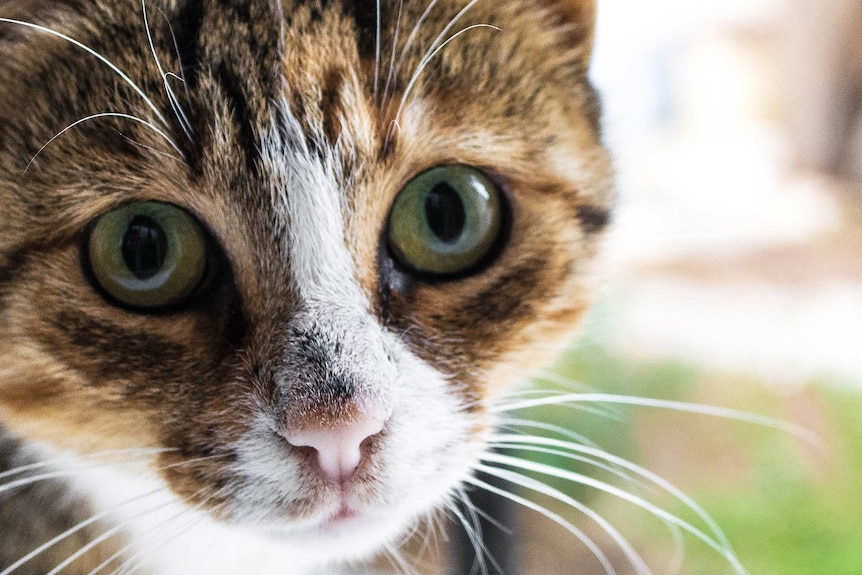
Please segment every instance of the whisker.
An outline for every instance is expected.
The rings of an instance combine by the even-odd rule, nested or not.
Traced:
[[[116,509],[135,502],[150,496],[167,491],[167,488],[160,488],[135,497],[127,500],[119,504],[114,508],[102,512],[92,516],[60,534],[34,549],[10,565],[2,571],[0,571],[0,575],[8,575],[58,543],[91,525],[115,513]]]
[[[470,501],[471,507],[476,514],[484,519],[496,528],[510,536],[513,534],[511,527],[505,525],[495,518]],[[462,487],[458,489],[465,504],[470,500],[464,501],[467,496]]]
[[[481,575],[487,575],[488,564],[485,560],[486,557],[497,570],[502,575],[502,568],[495,559],[489,549],[485,544],[486,535],[483,531],[477,507],[469,498],[464,490],[460,489],[461,500],[469,515],[470,522],[473,526],[476,540],[479,545],[478,549],[474,548],[476,555],[476,565]]]
[[[143,543],[147,543],[148,550],[159,549],[175,538],[178,532],[186,531],[205,519],[204,515],[192,518],[193,520],[169,531],[163,531],[162,527],[198,510],[216,497],[228,490],[224,487],[214,491],[197,504],[191,507],[180,510],[149,528],[138,541],[128,544],[91,571],[88,575],[95,575],[130,549],[136,546],[144,547]],[[143,565],[141,558],[145,552],[143,548],[127,558],[113,571],[112,575],[132,572]],[[191,497],[194,497],[210,488],[205,487],[194,493]],[[154,545],[150,543],[153,533],[159,538]],[[221,503],[215,507],[221,507]]]
[[[654,473],[625,459],[602,450],[553,439],[535,436],[497,434],[493,440],[506,444],[515,443],[513,444],[527,443],[540,446],[548,446],[581,453],[605,460],[618,466],[627,469],[668,493],[682,503],[708,525],[713,534],[724,546],[729,547],[729,543],[720,528],[711,517],[701,506],[673,484]]]
[[[393,75],[396,76],[400,71],[407,53],[412,45],[422,25],[430,14],[431,11],[438,2],[440,0],[431,0],[411,31],[401,52],[397,66]],[[387,106],[387,113],[389,108]]]
[[[114,131],[121,137],[133,145],[140,148],[148,151],[154,154],[163,156],[184,164],[184,159],[174,155],[157,149],[151,146],[143,144],[116,129]]]
[[[169,126],[166,120],[155,105],[140,87],[127,75],[108,59],[88,46],[66,35],[46,27],[33,23],[7,18],[0,18],[0,22],[14,24],[30,28],[59,38],[70,43],[94,56],[106,65],[136,92],[140,95],[146,104],[165,127]]]
[[[129,520],[122,522],[107,530],[72,554],[45,575],[55,575],[79,558],[95,547],[119,533],[129,525],[138,519],[168,506],[175,504],[172,500],[132,516]]]
[[[59,478],[70,477],[82,474],[89,470],[103,466],[104,465],[94,464],[71,470],[54,471],[47,473],[42,473],[7,482],[0,485],[0,494],[4,493],[46,480]]]
[[[467,5],[452,18],[434,40],[426,51],[408,83],[394,118],[393,124],[388,131],[385,143],[387,146],[391,137],[395,122],[399,119],[405,105],[406,97],[411,90],[428,61],[439,51],[438,45],[448,32],[475,4],[479,0],[471,0]],[[413,30],[402,53],[396,73],[400,71],[401,65],[414,36],[435,5],[437,0],[432,0],[420,18]],[[444,46],[450,40],[459,34],[457,34],[444,43]],[[388,118],[389,108],[387,106],[386,115]]]
[[[100,459],[120,455],[132,454],[141,456],[157,454],[167,452],[176,451],[176,449],[170,448],[162,448],[140,449],[136,448],[134,449],[126,449],[108,450],[85,455],[77,456],[77,460],[87,461],[91,459]],[[16,467],[0,473],[0,479],[25,472],[52,466],[57,464],[62,459],[52,459],[54,460],[42,461]]]
[[[178,80],[182,83],[186,97],[187,104],[191,107],[191,99],[187,81],[186,81],[182,56],[173,27],[168,17],[160,7],[158,10],[167,24],[170,32],[179,68],[179,75],[172,72],[167,72],[166,76],[174,78]],[[190,130],[193,131],[190,125],[189,126]]]
[[[596,416],[620,422],[625,421],[623,414],[619,411],[605,405],[595,406],[584,405],[585,402],[563,402],[554,405],[563,408],[586,412]],[[530,393],[522,393],[521,396],[533,395],[535,400],[546,399],[553,397],[565,397],[571,395],[584,395],[582,394],[573,394],[559,391],[535,389]],[[509,399],[517,397],[511,394],[507,399],[508,403],[497,405],[508,405],[514,402]],[[529,399],[522,399],[523,403]]]
[[[379,72],[381,51],[381,0],[376,0],[376,35],[374,81],[374,101],[377,102]]]
[[[39,155],[52,143],[64,134],[79,125],[89,121],[101,118],[110,117],[125,119],[139,123],[149,128],[164,139],[179,155],[182,159],[184,157],[183,153],[168,135],[153,124],[141,118],[129,114],[110,112],[94,114],[78,120],[64,128],[44,144],[31,159],[27,165],[23,173],[26,174]]]
[[[474,514],[471,522],[466,517],[458,508],[457,505],[453,505],[448,509],[458,520],[464,530],[473,549],[474,553],[474,560],[470,570],[469,575],[473,575],[478,567],[482,575],[488,575],[485,557],[489,552],[482,539],[481,528]],[[461,503],[469,510],[472,506],[468,499],[463,493],[460,496]]]
[[[527,499],[501,489],[474,477],[467,477],[465,482],[512,501],[536,512],[557,523],[575,536],[589,549],[604,568],[606,575],[616,575],[616,571],[607,557],[589,536],[559,515]]]
[[[412,557],[421,558],[429,547],[429,539],[433,526],[430,513],[426,513],[417,518],[411,527],[410,531],[410,539],[419,534],[423,535],[421,544],[416,552],[410,554]]]
[[[572,392],[586,392],[595,391],[595,387],[591,386],[579,381],[570,379],[555,372],[545,369],[541,369],[536,372],[532,379],[535,381],[542,381],[558,385],[567,389]]]
[[[503,469],[491,466],[479,465],[478,469],[490,475],[498,477],[521,487],[527,488],[552,498],[571,507],[584,514],[600,526],[616,543],[627,558],[632,566],[639,575],[651,575],[651,571],[642,558],[623,535],[605,519],[591,508],[556,489],[546,485],[527,476],[507,469]]]
[[[125,460],[120,462],[98,463],[93,463],[81,466],[74,469],[66,469],[33,475],[0,484],[0,494],[46,480],[67,477],[71,477],[83,474],[91,470],[119,463],[131,463],[137,461],[146,461],[150,457],[142,455],[141,456]],[[194,463],[201,461],[223,457],[227,457],[227,454],[218,454],[160,466],[155,468],[156,471],[173,468]]]
[[[525,427],[539,429],[545,431],[552,432],[581,444],[599,449],[599,445],[582,434],[573,431],[567,428],[561,426],[540,421],[536,421],[525,419],[506,417],[502,426],[511,430],[516,431],[518,427]]]
[[[440,546],[440,540],[447,542],[449,541],[446,528],[445,527],[445,510],[435,510],[429,516],[432,529],[432,536],[433,540],[432,544],[434,549],[438,549]]]
[[[679,527],[668,522],[664,522],[671,534],[674,546],[674,554],[666,571],[666,575],[679,575],[683,566],[685,558],[685,544],[682,532]]]
[[[204,517],[192,517],[192,521],[169,530],[161,530],[165,527],[169,526],[174,522],[183,518],[190,512],[187,508],[172,514],[149,529],[134,543],[128,544],[115,553],[91,571],[88,575],[95,575],[120,557],[130,549],[145,542],[149,550],[162,548],[179,533],[197,525]],[[126,558],[112,571],[110,575],[121,575],[135,572],[146,564],[143,550],[139,551]],[[151,542],[153,534],[157,540],[154,546]]]
[[[157,468],[160,472],[162,470],[171,469],[204,461],[229,457],[230,455],[226,453],[217,454],[195,458],[189,460],[185,460],[178,462],[164,465]]]
[[[406,87],[398,108],[394,117],[398,119],[402,113],[407,100],[415,84],[418,80],[422,72],[431,60],[452,41],[471,30],[483,28],[491,29],[500,32],[501,28],[488,24],[476,24],[467,27],[454,34],[436,48],[425,58],[420,63]],[[479,0],[473,0],[462,12],[464,12]]]
[[[198,507],[190,509],[183,509],[173,514],[152,526],[143,533],[137,541],[128,544],[116,552],[87,574],[95,575],[111,563],[118,559],[129,550],[137,546],[143,546],[150,543],[155,533],[158,540],[155,546],[149,545],[148,549],[158,549],[163,547],[181,531],[190,529],[203,520],[206,516],[193,517],[193,521],[182,525],[177,529],[162,531],[163,527],[185,516]],[[132,572],[144,565],[143,556],[146,552],[142,549],[123,560],[110,574],[115,575]],[[206,502],[216,495],[214,494],[203,501]],[[203,489],[196,492],[200,493]]]
[[[141,0],[142,10],[144,25],[151,52],[163,83],[167,98],[181,127],[188,138],[192,139],[190,125],[186,116],[173,90],[168,81],[168,77],[163,68],[155,48],[151,30],[149,24],[146,6],[146,0]]]
[[[387,543],[385,546],[385,550],[388,558],[390,559],[390,563],[401,573],[408,575],[410,575],[411,571],[410,567],[399,550],[392,545]]]
[[[748,574],[737,558],[725,536],[713,519],[695,503],[676,489],[681,496],[680,500],[691,502],[690,508],[707,524],[714,535],[714,539],[688,522],[641,498],[607,483],[572,471],[559,469],[543,464],[495,453],[487,453],[481,458],[485,461],[536,472],[591,487],[626,501],[676,525],[697,538],[726,558],[739,575]],[[579,449],[589,449],[577,445]],[[629,463],[629,467],[638,467]],[[642,469],[642,473],[650,473]]]
[[[816,435],[803,428],[777,419],[748,412],[719,407],[660,399],[598,393],[572,393],[541,398],[524,400],[495,406],[489,410],[493,413],[502,413],[543,406],[550,406],[561,405],[568,403],[603,403],[628,405],[672,410],[689,413],[724,418],[771,428],[791,434],[815,445],[821,445]]]
[[[399,0],[399,6],[392,46],[389,65],[386,82],[383,95],[380,102],[381,110],[386,105],[393,76],[393,70],[401,26],[404,0]]]
[[[394,74],[396,77],[400,71],[405,58],[417,35],[423,24],[439,0],[431,0],[411,31],[403,48]],[[435,40],[420,60],[420,64],[424,60],[430,50],[434,48],[436,44],[449,28],[447,27]],[[397,125],[398,118],[400,114],[400,107],[398,115],[397,113],[387,134],[386,142],[387,146],[392,133],[392,129]],[[387,104],[385,115],[388,117],[392,101]],[[457,14],[456,19],[461,17],[461,14]]]
[[[575,454],[561,450],[534,446],[526,442],[523,444],[519,444],[512,442],[496,442],[492,441],[487,444],[491,447],[522,450],[530,452],[554,455],[575,461],[583,462],[603,470],[639,487],[644,488],[648,487],[644,483],[621,470],[617,467],[613,465],[609,465],[590,457]]]

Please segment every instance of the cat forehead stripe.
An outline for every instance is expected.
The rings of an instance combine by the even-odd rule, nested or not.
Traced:
[[[272,178],[271,182],[273,199],[284,221],[285,237],[281,239],[289,256],[289,265],[293,284],[303,302],[318,302],[323,298],[338,298],[339,302],[355,309],[367,309],[355,277],[355,268],[345,243],[344,207],[342,202],[343,194],[333,176],[320,161],[302,146],[292,150],[286,148],[281,131],[267,130],[263,139],[262,160]],[[297,132],[302,130],[284,103],[284,117],[290,131]]]

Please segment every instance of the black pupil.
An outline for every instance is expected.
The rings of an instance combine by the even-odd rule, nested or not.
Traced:
[[[138,215],[133,218],[129,224],[122,239],[121,248],[124,261],[128,268],[137,279],[144,280],[151,278],[161,270],[167,256],[168,242],[163,229],[157,222],[148,216]]]
[[[434,234],[443,242],[449,244],[455,244],[463,233],[466,219],[464,204],[458,192],[446,183],[438,183],[428,193],[425,200],[425,214],[429,225]]]

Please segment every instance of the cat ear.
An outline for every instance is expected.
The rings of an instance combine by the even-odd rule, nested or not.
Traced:
[[[584,70],[588,67],[592,52],[595,31],[597,10],[596,5],[596,0],[536,0],[551,11],[566,36],[568,47],[579,64],[583,66]]]

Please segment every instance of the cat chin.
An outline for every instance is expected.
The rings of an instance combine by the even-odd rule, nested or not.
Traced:
[[[294,527],[269,529],[262,534],[275,545],[293,549],[299,549],[314,556],[331,558],[336,561],[355,561],[367,559],[390,543],[396,541],[415,523],[415,519],[402,512],[360,513],[347,517],[331,517],[321,522],[316,526],[298,530]]]
[[[87,496],[99,510],[111,510],[110,523],[123,527],[133,544],[124,554],[145,562],[145,571],[170,574],[205,573],[212,575],[247,573],[290,575],[320,574],[323,567],[368,559],[388,543],[396,541],[415,523],[417,514],[414,501],[356,511],[336,510],[302,521],[263,524],[250,521],[226,521],[188,504],[171,492],[159,478],[140,469],[130,472],[117,469],[86,467],[70,456],[61,467],[75,477],[71,482],[75,491]]]

